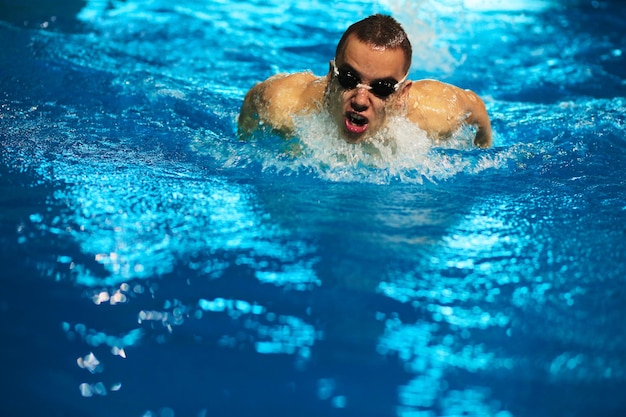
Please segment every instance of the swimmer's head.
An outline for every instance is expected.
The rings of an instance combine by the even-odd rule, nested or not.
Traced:
[[[376,49],[382,50],[387,49],[400,49],[405,56],[403,71],[406,75],[410,68],[412,57],[412,47],[407,34],[397,20],[390,16],[379,14],[375,14],[353,24],[345,31],[336,48],[335,57],[338,58],[344,54],[349,38],[354,35],[356,39]]]
[[[327,81],[326,97],[328,108],[342,135],[349,142],[357,143],[371,137],[384,126],[389,116],[402,111],[412,82],[406,80],[411,63],[412,53],[411,45],[406,33],[397,21],[391,17],[377,14],[355,23],[345,32],[338,44],[335,59],[330,65]]]

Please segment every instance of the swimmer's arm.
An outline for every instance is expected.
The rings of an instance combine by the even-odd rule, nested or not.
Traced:
[[[248,136],[255,130],[261,127],[266,127],[279,134],[286,136],[293,134],[294,128],[294,116],[310,109],[317,98],[319,88],[315,88],[317,77],[310,73],[305,72],[287,75],[283,74],[278,74],[254,86],[246,95],[239,115],[238,126],[239,135],[244,137]]]
[[[265,81],[256,84],[246,95],[240,111],[238,122],[238,133],[241,138],[247,138],[256,130],[262,128],[267,128],[281,134],[288,134],[293,128],[293,122],[290,114],[289,109],[285,108],[282,97],[279,93],[281,85],[275,76]]]
[[[238,133],[240,137],[248,137],[259,125],[260,121],[257,105],[262,96],[263,87],[262,83],[259,83],[249,90],[244,99],[238,119]]]
[[[468,115],[466,121],[469,124],[476,126],[477,130],[474,142],[476,146],[486,148],[491,146],[492,142],[492,130],[490,121],[484,102],[473,92],[469,90],[464,91],[466,98],[465,102],[466,110]]]
[[[476,126],[476,135],[474,142],[476,146],[489,147],[492,141],[492,133],[489,118],[483,101],[474,93],[469,90],[464,90],[452,85],[433,80],[419,80],[412,83],[408,104],[408,116],[410,120],[418,124],[432,139],[439,140],[448,138],[464,123]]]

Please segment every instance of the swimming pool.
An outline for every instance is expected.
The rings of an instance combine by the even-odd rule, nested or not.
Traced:
[[[1,264],[0,305],[2,415],[117,416],[493,416],[498,417],[623,416],[626,412],[626,180],[626,67],[624,57],[626,8],[618,2],[500,2],[308,1],[107,1],[39,2],[35,0],[0,7]],[[391,13],[404,24],[416,49],[411,79],[433,77],[476,91],[486,102],[494,128],[494,147],[484,151],[457,142],[431,145],[418,133],[398,122],[399,152],[375,153],[331,139],[320,120],[309,121],[297,142],[261,137],[241,143],[235,135],[238,110],[247,88],[273,73],[307,70],[324,75],[338,38],[349,24],[374,12]]]

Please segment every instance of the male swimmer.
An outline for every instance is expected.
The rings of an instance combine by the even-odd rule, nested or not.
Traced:
[[[246,94],[239,117],[239,133],[245,137],[261,126],[266,126],[285,136],[293,135],[295,128],[294,117],[326,109],[336,123],[341,136],[348,142],[357,143],[368,140],[383,128],[391,116],[402,115],[422,129],[432,140],[443,140],[449,137],[464,124],[474,126],[476,132],[474,142],[475,146],[490,147],[492,140],[492,132],[489,118],[483,102],[474,92],[433,80],[407,81],[412,55],[412,48],[406,32],[393,17],[377,14],[355,23],[348,28],[338,43],[334,60],[330,62],[329,73],[324,77],[318,77],[309,72],[276,75],[256,85]]]

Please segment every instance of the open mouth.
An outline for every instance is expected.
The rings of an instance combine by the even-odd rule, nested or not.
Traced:
[[[346,128],[350,133],[359,134],[364,133],[368,126],[369,120],[365,117],[359,114],[353,112],[349,112],[346,114],[345,123]]]

